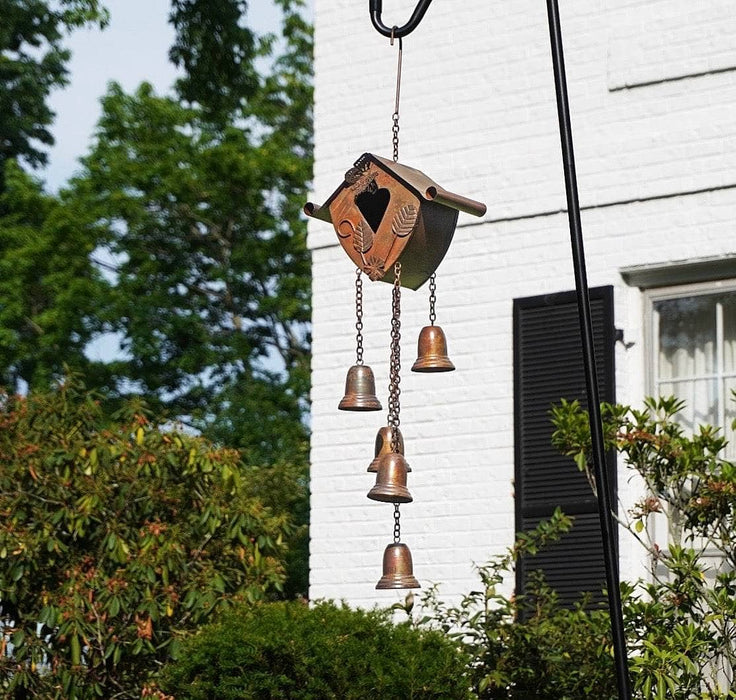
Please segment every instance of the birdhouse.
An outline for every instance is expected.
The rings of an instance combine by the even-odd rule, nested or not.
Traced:
[[[484,204],[445,190],[419,170],[366,152],[345,175],[344,182],[321,207],[311,203],[305,204],[305,214],[333,224],[340,243],[355,265],[366,273],[371,280],[394,281],[394,263],[401,261],[401,285],[416,290],[429,279],[444,257],[451,243],[460,211],[482,217],[487,210]]]

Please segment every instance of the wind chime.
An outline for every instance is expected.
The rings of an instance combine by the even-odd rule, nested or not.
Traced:
[[[366,496],[371,500],[394,504],[393,542],[385,548],[382,574],[376,589],[400,589],[421,587],[414,575],[410,549],[401,540],[400,505],[414,500],[407,487],[407,475],[411,470],[404,456],[404,441],[400,430],[401,312],[401,286],[415,290],[430,279],[429,324],[421,330],[418,342],[418,356],[411,370],[418,372],[444,372],[456,369],[448,356],[445,334],[436,323],[436,270],[449,248],[460,211],[482,217],[487,209],[484,204],[444,190],[420,171],[399,163],[399,108],[403,46],[398,36],[398,60],[394,111],[392,117],[393,158],[390,160],[365,152],[346,173],[343,183],[321,207],[309,202],[305,206],[305,214],[333,224],[341,245],[356,267],[355,296],[356,318],[356,363],[348,370],[344,396],[337,407],[342,411],[376,411],[383,409],[375,393],[375,380],[371,368],[363,363],[363,309],[362,274],[371,280],[392,283],[390,352],[387,425],[380,429],[376,438],[374,458],[367,471],[376,474],[375,483]]]

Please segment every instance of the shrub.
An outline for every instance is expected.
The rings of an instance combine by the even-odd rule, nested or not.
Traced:
[[[648,491],[619,522],[649,553],[651,564],[650,581],[621,582],[622,603],[633,697],[642,700],[709,700],[736,698],[736,481],[736,464],[722,457],[726,441],[713,426],[701,426],[694,435],[686,435],[676,419],[684,404],[672,398],[647,399],[642,411],[619,405],[602,404],[605,445],[621,454],[626,466],[641,478]],[[463,644],[471,655],[470,674],[472,687],[480,699],[584,700],[616,698],[608,609],[587,609],[584,598],[574,609],[564,609],[541,578],[533,578],[527,590],[510,597],[499,592],[499,587],[513,571],[518,558],[530,556],[570,528],[571,520],[558,512],[532,532],[519,534],[513,548],[479,569],[480,588],[464,596],[458,606],[444,605],[433,588],[425,596],[426,616],[419,625],[438,627]],[[564,453],[572,456],[595,490],[587,414],[577,402],[563,402],[551,411],[555,430],[552,441]],[[666,519],[667,533],[659,543],[652,539],[651,519]]]
[[[533,556],[539,549],[556,540],[571,527],[571,520],[557,510],[549,521],[543,521],[534,531],[519,534],[513,548],[478,569],[481,587],[463,597],[459,605],[449,606],[441,601],[436,587],[424,594],[422,603],[428,614],[418,622],[420,627],[438,628],[464,645],[471,658],[469,672],[475,696],[484,700],[508,699],[521,700],[608,700],[616,697],[608,615],[605,610],[589,609],[585,598],[574,609],[566,609],[559,604],[556,596],[540,576],[532,577],[525,594],[509,597],[498,591],[520,557]]]
[[[258,601],[279,588],[283,581],[283,536],[287,528],[285,516],[274,516],[253,494],[241,471],[238,453],[175,430],[161,431],[133,405],[111,420],[105,418],[96,399],[71,383],[53,392],[27,397],[0,395],[0,679],[0,695],[12,698],[139,698],[147,678],[176,653],[180,637],[208,619],[215,610],[234,601]]]
[[[602,404],[605,445],[621,454],[627,467],[639,476],[648,490],[619,522],[643,545],[651,560],[651,581],[622,584],[630,672],[637,697],[675,700],[736,697],[736,685],[733,681],[736,666],[736,465],[722,457],[726,441],[716,428],[704,424],[692,435],[686,434],[676,419],[685,404],[672,397],[645,400],[644,409],[637,410],[625,405]],[[577,402],[564,403],[552,410],[555,445],[574,460],[592,478],[588,416]],[[666,520],[666,532],[658,542],[653,539],[652,519]]]
[[[465,658],[451,641],[439,632],[417,629],[406,623],[396,625],[390,622],[390,611],[360,611],[322,601],[311,608],[301,602],[278,602],[227,611],[218,623],[204,627],[185,644],[180,658],[164,670],[161,683],[165,692],[172,693],[177,700],[243,700],[247,699],[312,700],[372,700],[379,698],[402,700],[466,700],[470,697],[465,676]]]

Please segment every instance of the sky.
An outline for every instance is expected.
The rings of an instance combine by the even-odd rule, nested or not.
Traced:
[[[110,14],[110,22],[104,30],[92,29],[77,30],[65,42],[72,52],[70,64],[70,85],[51,94],[50,105],[57,115],[52,132],[56,142],[49,152],[49,165],[40,175],[50,190],[57,191],[79,168],[78,159],[87,152],[100,112],[100,98],[105,94],[107,84],[113,80],[119,82],[127,92],[134,91],[142,81],[150,81],[158,92],[165,92],[176,77],[174,68],[168,61],[167,53],[173,40],[173,30],[167,21],[170,4],[169,0],[102,0]],[[270,0],[250,0],[248,14],[248,24],[259,33],[273,31],[279,21],[279,13]]]

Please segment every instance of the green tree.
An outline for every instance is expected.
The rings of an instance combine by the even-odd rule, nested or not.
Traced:
[[[119,262],[108,322],[122,335],[126,357],[112,366],[121,393],[132,389],[219,441],[244,449],[248,462],[261,463],[303,453],[306,429],[302,419],[308,403],[310,270],[301,205],[311,173],[311,35],[293,3],[284,3],[284,50],[270,65],[268,75],[258,76],[251,67],[256,55],[248,32],[237,24],[244,2],[176,2],[173,15],[179,34],[172,53],[188,72],[178,83],[181,95],[162,98],[144,83],[132,96],[113,85],[105,98],[96,144],[84,163],[84,172],[74,184],[75,195],[106,230],[111,252]],[[224,68],[222,90],[206,82]],[[257,43],[265,53],[274,45],[270,40]]]
[[[41,184],[23,171],[14,160],[6,164],[6,187],[0,194],[0,385],[14,389],[46,389],[62,375],[65,365],[76,371],[84,371],[92,384],[103,369],[86,359],[84,349],[96,333],[103,330],[98,319],[107,284],[93,265],[90,257],[96,246],[96,233],[91,227],[79,224],[83,216],[75,202],[67,202],[43,192]]]
[[[63,46],[63,31],[94,23],[104,25],[106,14],[98,0],[61,0],[57,3],[43,0],[0,0],[0,127],[0,175],[9,159],[21,159],[34,167],[46,163],[46,156],[41,147],[53,144],[53,139],[49,131],[54,115],[46,101],[52,89],[62,87],[67,83],[67,64],[70,54]]]
[[[260,90],[260,81],[255,61],[263,51],[257,36],[242,22],[248,9],[246,0],[173,0],[170,21],[176,32],[176,39],[169,53],[171,61],[185,72],[177,82],[177,93],[185,102],[199,104],[205,111],[208,119],[220,124],[227,124],[245,101],[251,100]]]
[[[306,593],[307,445],[310,267],[301,207],[311,173],[311,32],[300,13],[300,1],[278,0],[283,12],[282,37],[256,37],[244,24],[242,0],[176,0],[170,14],[178,35],[171,56],[184,73],[173,96],[157,96],[146,83],[130,96],[114,85],[105,99],[97,139],[80,178],[58,197],[49,196],[14,164],[8,166],[10,190],[0,197],[0,381],[13,390],[48,388],[69,367],[84,374],[87,385],[102,390],[108,400],[141,394],[157,414],[181,419],[220,444],[241,448],[247,465],[265,467],[262,482],[288,482],[290,497],[272,497],[274,509],[299,511],[302,527],[294,531],[288,591]],[[43,2],[9,4],[32,23],[41,24],[49,18],[72,27],[101,16],[95,0],[67,0],[52,18]],[[85,357],[90,343],[107,331],[121,343],[123,351],[104,364]]]
[[[273,514],[254,494],[237,452],[175,430],[161,430],[147,419],[139,406],[131,405],[112,420],[105,418],[99,401],[70,382],[51,393],[0,396],[0,687],[5,698],[138,698],[145,683],[163,662],[176,656],[180,640],[219,609],[234,602],[254,602],[278,592],[283,583],[283,541],[290,525],[286,516]]]

